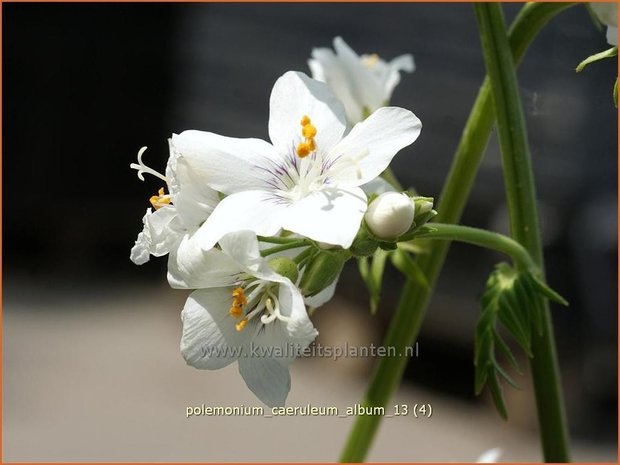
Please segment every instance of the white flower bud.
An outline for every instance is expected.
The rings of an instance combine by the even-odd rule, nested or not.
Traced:
[[[411,227],[414,217],[415,210],[414,205],[409,196],[403,193],[391,192],[387,192],[378,196],[369,206],[365,216],[366,223],[371,232],[380,239],[389,240],[394,239],[406,232]]]

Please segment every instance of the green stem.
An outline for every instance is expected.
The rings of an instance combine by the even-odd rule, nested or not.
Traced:
[[[417,235],[416,238],[425,239],[446,240],[463,242],[498,251],[511,257],[520,268],[536,272],[537,266],[526,249],[521,244],[509,237],[498,233],[482,229],[458,225],[437,223],[432,223],[432,230]]]
[[[525,247],[540,269],[544,270],[543,257],[540,235],[534,178],[523,111],[519,94],[515,66],[510,54],[501,6],[497,3],[475,4],[487,72],[490,77],[503,163],[504,181],[513,237]],[[543,329],[542,334],[534,333],[532,343],[533,357],[530,361],[536,399],[541,439],[545,461],[551,462],[565,462],[569,460],[567,427],[551,318],[547,301],[539,297],[544,308]]]
[[[261,251],[261,256],[265,257],[279,252],[291,249],[298,248],[311,245],[309,241],[303,239],[301,240],[297,240],[289,242],[288,243],[272,247]]]
[[[276,244],[288,244],[292,242],[298,241],[300,239],[297,237],[293,237],[289,238],[283,237],[277,237],[257,236],[257,239],[261,242],[271,243]]]
[[[470,192],[489,137],[494,118],[488,78],[485,78],[465,127],[437,206],[438,214],[435,220],[447,223],[458,223]],[[427,254],[418,257],[420,268],[427,276],[429,287],[419,286],[414,280],[407,280],[383,344],[396,347],[397,351],[411,345],[418,335],[433,289],[442,267],[449,248],[449,242],[436,241],[431,243]],[[529,3],[524,6],[515,20],[510,32],[511,48],[516,63],[520,62],[528,46],[541,29],[556,15],[575,3]],[[407,358],[385,357],[378,360],[367,390],[361,404],[365,406],[385,406],[398,386],[407,363]],[[360,462],[364,460],[371,446],[382,417],[378,416],[359,416],[355,422],[340,459],[344,462]]]

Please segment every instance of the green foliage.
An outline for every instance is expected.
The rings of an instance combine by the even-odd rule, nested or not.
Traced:
[[[519,368],[515,357],[498,331],[498,322],[504,327],[529,357],[532,357],[531,342],[533,331],[541,335],[543,326],[543,297],[564,305],[568,305],[566,301],[530,271],[516,269],[506,263],[500,263],[487,281],[485,291],[481,299],[481,314],[476,328],[474,361],[475,367],[475,392],[479,395],[485,385],[488,385],[498,412],[506,420],[507,414],[500,381],[504,380],[517,389],[517,383],[509,376],[496,357],[496,352],[501,354],[506,361],[519,373]]]

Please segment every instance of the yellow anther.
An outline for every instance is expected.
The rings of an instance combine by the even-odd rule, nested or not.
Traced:
[[[307,124],[302,127],[302,134],[305,138],[312,139],[316,135],[317,131],[316,127],[311,124]]]
[[[230,315],[235,318],[240,318],[243,314],[244,307],[247,305],[247,299],[244,291],[242,287],[238,287],[232,290],[232,298],[233,298],[231,306],[229,310]]]
[[[238,306],[233,304],[230,308],[229,313],[233,318],[239,318],[242,316],[243,312],[243,310],[241,306]]]
[[[241,331],[244,329],[248,322],[248,320],[249,319],[245,318],[235,325],[236,330],[240,332]]]
[[[158,190],[158,195],[151,196],[149,200],[152,206],[157,210],[162,207],[170,204],[171,200],[170,196],[165,194],[164,188],[163,187]]]
[[[311,145],[305,142],[303,142],[298,145],[296,149],[296,153],[300,158],[304,158],[310,154],[312,150]]]
[[[306,115],[304,115],[301,120],[300,123],[302,127],[302,135],[305,140],[299,143],[296,148],[296,154],[301,158],[308,156],[312,152],[316,150],[316,145],[314,139],[317,133],[317,130],[315,126],[311,124],[311,119]]]
[[[247,305],[247,300],[243,288],[239,287],[238,287],[234,289],[233,289],[232,293],[233,301],[233,305],[238,303],[244,306]]]
[[[375,53],[374,54],[368,55],[363,58],[362,61],[363,64],[368,67],[372,67],[377,63],[379,59],[379,55]]]

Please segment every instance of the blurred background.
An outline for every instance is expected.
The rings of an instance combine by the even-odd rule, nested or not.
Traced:
[[[166,259],[155,259],[140,268],[129,262],[129,252],[140,229],[149,198],[160,185],[156,178],[141,182],[129,167],[140,147],[147,145],[146,164],[162,171],[168,156],[167,138],[186,129],[200,129],[231,136],[267,138],[268,100],[273,82],[288,69],[308,72],[306,61],[313,47],[331,47],[332,39],[339,34],[359,53],[377,53],[388,60],[405,52],[414,54],[417,72],[403,76],[391,103],[413,110],[425,125],[418,141],[395,157],[393,167],[402,181],[427,196],[438,196],[484,71],[473,10],[468,4],[3,4],[3,88],[3,458],[7,461],[224,461],[335,461],[351,425],[351,418],[184,418],[187,405],[261,405],[246,388],[234,365],[216,372],[202,372],[186,366],[177,348],[181,331],[179,314],[188,293],[170,289],[165,280]],[[571,302],[570,308],[552,307],[575,460],[616,462],[617,458],[617,114],[611,99],[617,61],[598,62],[577,75],[573,69],[583,58],[609,47],[582,5],[558,15],[533,43],[519,71],[537,182],[549,283]],[[499,446],[505,451],[500,461],[540,461],[531,384],[527,374],[517,377],[524,390],[506,389],[510,422],[501,421],[487,397],[473,394],[473,333],[478,314],[478,301],[489,273],[502,256],[458,243],[452,248],[418,341],[419,356],[410,361],[404,383],[394,403],[430,403],[434,410],[432,419],[386,418],[369,460],[389,461],[472,461],[486,449]],[[387,271],[380,312],[371,318],[361,280],[352,266],[345,269],[335,300],[315,314],[321,344],[380,344],[403,280],[393,270]],[[374,359],[303,359],[294,363],[289,405],[349,406],[361,399]],[[505,232],[508,228],[497,143],[491,140],[462,223]],[[510,21],[521,5],[504,5]]]

